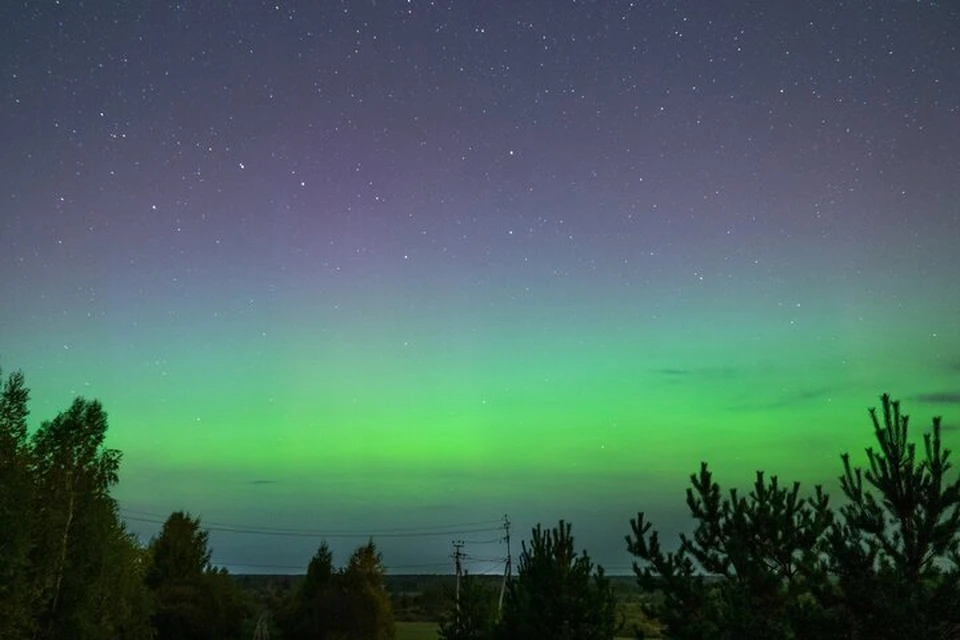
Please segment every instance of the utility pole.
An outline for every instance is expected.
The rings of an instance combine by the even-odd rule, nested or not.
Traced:
[[[456,585],[456,611],[458,624],[459,626],[460,604],[460,580],[462,572],[462,567],[461,560],[463,556],[461,550],[465,543],[461,540],[456,540],[452,542],[454,549],[453,557],[455,561]]]
[[[503,518],[503,527],[505,531],[505,535],[503,539],[506,543],[507,551],[504,573],[499,599],[498,612],[502,612],[503,600],[507,581],[511,575],[512,569],[512,562],[510,542],[510,529],[511,523],[506,513]]]

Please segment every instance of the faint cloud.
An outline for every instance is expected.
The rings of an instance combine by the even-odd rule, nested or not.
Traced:
[[[955,374],[960,374],[960,357],[954,356],[943,360],[938,360],[936,363],[936,369],[941,372],[945,372]]]
[[[934,392],[932,393],[919,394],[912,397],[911,400],[930,404],[960,404],[960,392]]]
[[[253,480],[249,482],[249,484],[256,485],[265,485],[276,484],[279,482],[275,480],[265,479],[256,479],[258,480]]]
[[[766,410],[792,407],[798,405],[811,401],[828,397],[837,393],[838,389],[834,387],[818,387],[820,388],[803,389],[796,393],[786,394],[768,401],[747,402],[731,407],[735,410]]]
[[[673,376],[678,376],[689,375],[693,372],[689,369],[671,368],[654,369],[654,373],[662,375]]]
[[[731,378],[739,374],[738,370],[732,366],[719,366],[715,367],[706,367],[690,369],[686,368],[668,367],[654,369],[653,373],[664,376],[676,377],[685,376],[694,376],[716,378]]]

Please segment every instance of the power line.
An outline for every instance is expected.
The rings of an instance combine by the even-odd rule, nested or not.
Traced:
[[[502,537],[493,538],[482,540],[465,540],[465,544],[473,544],[477,545],[492,544],[502,542]]]
[[[201,522],[201,527],[206,530],[251,535],[257,535],[287,537],[320,538],[395,538],[457,535],[471,533],[485,533],[498,530],[498,528],[452,529],[437,530],[423,529],[406,529],[371,531],[316,531],[218,524]],[[150,518],[125,515],[124,520],[163,525],[166,519]]]
[[[415,534],[444,535],[462,533],[487,532],[496,531],[500,527],[486,526],[499,523],[499,520],[490,520],[445,524],[427,524],[411,527],[393,527],[386,529],[369,531],[351,530],[338,530],[324,531],[290,528],[283,528],[209,521],[204,521],[201,516],[201,527],[216,530],[222,529],[280,533],[285,534],[302,534],[308,536],[354,536]],[[132,515],[124,518],[133,521],[164,524],[169,516],[146,511],[121,507],[121,511]]]
[[[466,522],[447,524],[428,524],[411,527],[397,527],[389,529],[393,531],[419,530],[426,529],[465,527],[473,527],[477,526],[498,524],[502,521],[494,518],[481,521]],[[165,519],[170,515],[120,506],[120,510],[130,513],[151,517]],[[245,527],[249,525],[240,525],[231,523],[217,522],[210,522],[219,526]]]
[[[477,556],[467,553],[462,554],[462,556],[466,561],[471,562],[495,562],[499,564],[503,564],[507,560],[503,557],[493,556]]]
[[[305,573],[308,565],[296,565],[268,564],[245,562],[228,562],[220,560],[211,560],[211,565],[219,567],[234,567],[266,569],[298,570]],[[434,562],[432,563],[424,563],[383,566],[384,571],[392,571],[409,569],[436,568],[448,566],[448,562]]]

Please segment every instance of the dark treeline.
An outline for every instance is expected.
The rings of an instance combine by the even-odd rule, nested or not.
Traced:
[[[226,573],[210,566],[207,534],[200,529],[199,521],[179,512],[171,515],[160,533],[145,547],[126,530],[109,490],[118,482],[121,453],[104,446],[108,418],[99,402],[76,398],[69,408],[28,435],[26,423],[29,393],[18,371],[5,379],[0,397],[0,638],[14,640],[197,638],[239,638],[252,610],[246,596]]]
[[[103,447],[107,425],[105,413],[98,402],[76,399],[71,406],[28,436],[26,424],[28,393],[22,374],[14,373],[5,379],[0,397],[0,638],[21,639],[152,637],[152,599],[145,578],[150,563],[146,553],[122,525],[109,490],[118,480],[120,453]]]
[[[870,410],[876,446],[866,449],[866,469],[855,467],[847,453],[841,456],[843,504],[836,509],[819,485],[810,496],[759,471],[750,492],[721,491],[705,462],[692,478],[686,501],[696,527],[668,552],[642,512],[631,522],[625,545],[635,558],[642,626],[626,619],[613,582],[575,544],[569,522],[545,530],[539,524],[522,544],[517,571],[502,595],[494,582],[465,574],[456,600],[449,592],[426,609],[440,618],[439,635],[443,640],[604,640],[630,634],[685,639],[826,639],[960,638],[960,481],[952,471],[937,417],[919,447],[909,439],[907,416],[884,394],[880,412]],[[144,546],[126,530],[109,490],[119,481],[120,452],[104,447],[107,417],[99,402],[81,399],[30,434],[27,427],[29,393],[18,371],[6,377],[0,391],[0,638],[15,640],[184,639],[278,638],[290,640],[388,640],[396,636],[394,607],[406,597],[387,592],[381,555],[372,540],[357,548],[339,569],[324,542],[306,567],[306,576],[265,591],[242,588],[243,582],[212,565],[208,536],[199,519],[181,511],[171,514],[158,534]]]
[[[632,532],[626,539],[629,551],[640,560],[634,566],[641,588],[661,595],[646,611],[663,623],[671,638],[768,639],[811,638],[873,640],[901,638],[960,638],[960,482],[949,461],[950,451],[941,445],[941,418],[934,418],[930,431],[923,435],[921,451],[909,438],[908,419],[897,402],[883,394],[880,412],[869,410],[876,445],[866,449],[867,468],[854,467],[848,454],[841,455],[843,504],[835,509],[819,485],[811,496],[801,496],[798,482],[786,487],[759,471],[751,491],[744,496],[732,489],[724,496],[705,462],[692,478],[686,502],[696,523],[692,536],[681,536],[677,552],[665,552],[642,512],[631,522]],[[718,579],[704,580],[704,571]]]

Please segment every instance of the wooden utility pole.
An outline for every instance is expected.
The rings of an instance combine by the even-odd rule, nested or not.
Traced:
[[[456,585],[456,610],[458,622],[459,624],[460,606],[460,582],[462,571],[462,567],[461,560],[463,556],[461,550],[465,543],[461,540],[456,540],[452,542],[454,549],[453,557],[455,561]]]
[[[503,516],[503,526],[505,531],[505,535],[503,539],[506,543],[507,549],[507,553],[503,577],[499,599],[498,612],[502,612],[503,600],[507,581],[511,575],[512,569],[512,562],[510,542],[510,527],[511,523],[507,514]]]

